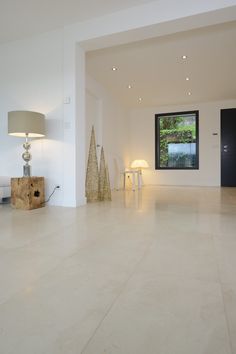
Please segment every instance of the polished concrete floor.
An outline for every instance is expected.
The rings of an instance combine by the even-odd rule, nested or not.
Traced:
[[[7,205],[0,206],[0,354],[7,354],[236,354],[236,189],[176,187],[144,187],[142,192],[122,191],[113,193],[113,202],[97,203],[75,209],[54,207],[47,207],[29,212],[13,210]]]

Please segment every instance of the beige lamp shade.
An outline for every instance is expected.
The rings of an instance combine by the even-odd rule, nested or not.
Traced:
[[[146,160],[134,160],[131,165],[131,168],[135,169],[139,169],[148,168],[149,166]]]
[[[36,137],[41,137],[45,136],[45,116],[42,114],[37,112],[27,111],[12,111],[8,113],[8,134],[11,135],[21,137],[25,137],[26,135],[33,138]]]

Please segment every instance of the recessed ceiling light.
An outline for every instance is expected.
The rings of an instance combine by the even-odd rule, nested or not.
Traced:
[[[117,71],[117,67],[112,67],[112,71]]]
[[[138,101],[141,102],[142,100],[141,96],[140,98],[139,96]]]
[[[186,77],[186,81],[189,81],[190,80],[189,77]]]
[[[129,84],[128,87],[128,89],[131,89],[132,87],[133,86]]]
[[[188,59],[187,58],[187,55],[183,55],[182,58],[184,60]]]
[[[191,96],[191,92],[188,92],[188,95]]]

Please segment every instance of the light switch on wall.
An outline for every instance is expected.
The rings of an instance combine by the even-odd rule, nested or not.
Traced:
[[[71,98],[68,96],[64,98],[64,104],[70,104],[71,102]]]

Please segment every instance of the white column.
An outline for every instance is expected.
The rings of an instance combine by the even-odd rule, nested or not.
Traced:
[[[75,124],[76,132],[76,205],[83,205],[86,203],[85,192],[86,164],[86,160],[85,158],[86,152],[86,113],[85,109],[86,103],[86,86],[85,63],[85,51],[77,43],[76,48],[76,126]]]
[[[65,30],[64,47],[64,119],[64,133],[63,156],[62,156],[64,164],[63,179],[63,205],[75,207],[86,203],[85,192],[85,55],[84,50],[77,45],[72,37]]]

